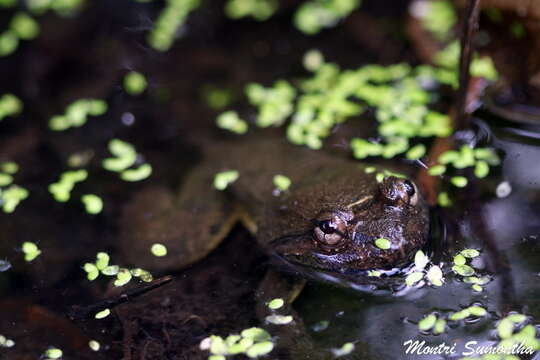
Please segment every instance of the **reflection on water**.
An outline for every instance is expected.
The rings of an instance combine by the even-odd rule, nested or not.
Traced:
[[[475,348],[485,345],[495,345],[497,341],[495,328],[497,320],[506,315],[507,311],[517,311],[534,317],[537,321],[540,316],[540,141],[538,133],[507,128],[494,128],[491,136],[492,146],[505,152],[501,174],[493,175],[499,183],[506,181],[511,185],[511,194],[499,199],[495,194],[496,184],[488,184],[482,191],[482,203],[465,204],[464,216],[459,220],[461,232],[465,238],[464,247],[479,247],[488,269],[494,268],[494,279],[479,293],[472,291],[470,285],[455,278],[449,269],[454,253],[443,254],[446,283],[440,288],[424,287],[400,296],[380,297],[338,289],[333,287],[314,283],[309,284],[296,305],[309,326],[323,320],[329,321],[328,329],[311,334],[323,347],[328,348],[347,341],[356,341],[357,346],[365,348],[371,359],[460,359],[462,353],[470,350],[464,344],[474,340],[469,346]],[[446,314],[452,313],[474,304],[480,305],[488,310],[488,315],[469,322],[450,322],[443,335],[421,334],[416,323],[429,313]],[[430,355],[406,354],[407,346],[402,345],[408,340],[426,341],[426,345],[435,346],[442,344],[455,347],[454,354]],[[478,229],[479,219],[483,221],[484,229]]]

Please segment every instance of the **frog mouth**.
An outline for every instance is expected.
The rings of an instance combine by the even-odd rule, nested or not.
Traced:
[[[296,269],[297,267],[314,269],[324,271],[332,271],[337,273],[341,273],[341,262],[338,255],[330,255],[321,253],[314,244],[311,234],[301,233],[299,234],[292,234],[280,237],[270,242],[270,252],[273,256],[273,258],[278,260],[278,265],[293,265]]]

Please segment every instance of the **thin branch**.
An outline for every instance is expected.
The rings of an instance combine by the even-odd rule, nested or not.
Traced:
[[[466,10],[466,21],[461,38],[461,49],[459,63],[459,87],[457,103],[457,109],[458,113],[456,125],[456,130],[467,128],[468,122],[468,114],[466,110],[467,95],[469,86],[470,76],[470,66],[473,50],[473,46],[472,42],[478,27],[478,22],[480,7],[480,0],[469,0],[469,4]]]

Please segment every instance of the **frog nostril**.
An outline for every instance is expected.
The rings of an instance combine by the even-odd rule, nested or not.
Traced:
[[[372,241],[374,237],[361,232],[355,232],[354,236],[353,238],[355,243],[360,244],[372,242]]]

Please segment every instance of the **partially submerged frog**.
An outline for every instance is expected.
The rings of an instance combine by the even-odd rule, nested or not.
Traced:
[[[212,146],[205,156],[205,161],[190,171],[177,194],[165,188],[150,187],[135,196],[125,210],[122,217],[121,250],[130,262],[150,270],[171,270],[183,268],[203,258],[217,246],[235,224],[240,221],[254,234],[258,242],[274,259],[305,275],[328,279],[338,279],[345,277],[350,281],[365,278],[367,271],[375,269],[390,269],[407,265],[418,249],[426,244],[429,226],[427,205],[412,180],[390,176],[378,183],[374,174],[367,174],[359,162],[288,144],[283,139],[259,139],[249,142],[232,142]],[[232,169],[237,170],[241,176],[224,191],[215,190],[212,185],[215,173]],[[291,179],[292,185],[287,191],[279,192],[272,183],[275,174],[283,174]],[[166,257],[154,257],[149,253],[153,243],[162,243],[169,249]],[[375,245],[375,240],[380,238],[389,239],[390,247],[383,250]]]

